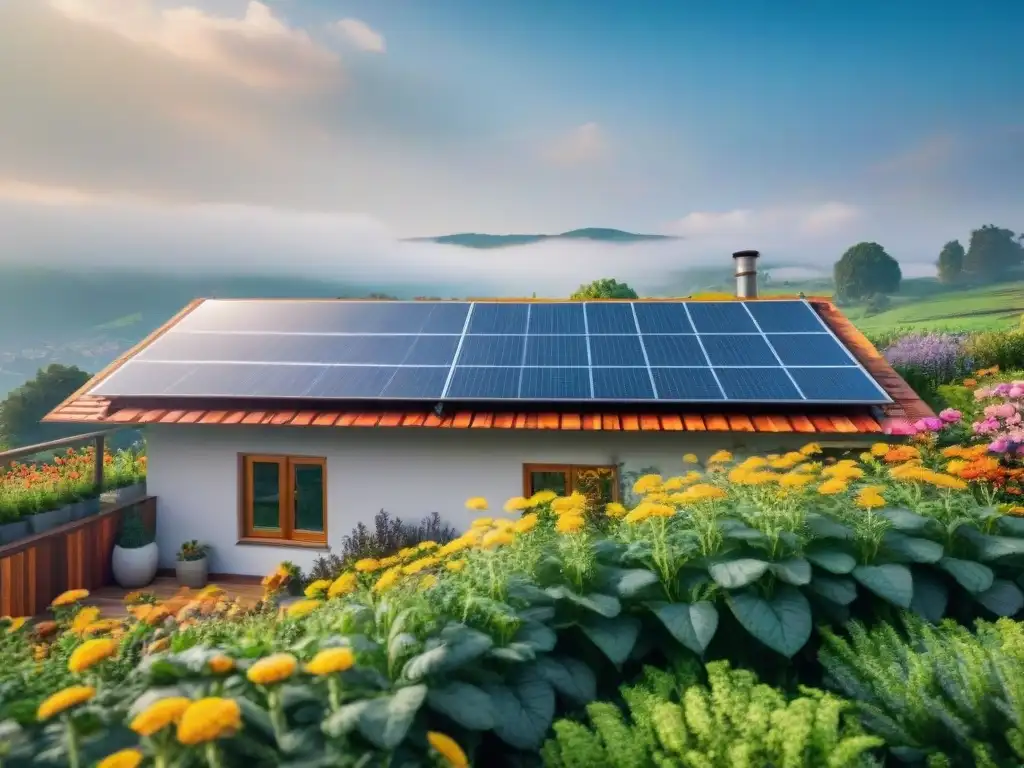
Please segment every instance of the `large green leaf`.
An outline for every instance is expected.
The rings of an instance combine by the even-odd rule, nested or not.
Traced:
[[[717,631],[719,620],[718,612],[712,603],[705,601],[691,604],[685,603],[649,602],[648,607],[677,641],[693,652],[703,654]]]
[[[740,624],[753,636],[768,647],[789,658],[796,654],[807,642],[811,635],[813,623],[810,605],[804,595],[792,585],[779,584],[771,598],[767,599],[750,590],[727,595],[727,603]]]
[[[805,516],[805,523],[815,539],[822,539],[854,540],[855,535],[852,529],[820,513],[808,512]]]
[[[784,582],[797,586],[807,585],[812,579],[812,571],[810,563],[802,557],[796,557],[770,563],[769,570]]]
[[[444,674],[462,666],[486,653],[494,645],[491,637],[481,632],[462,625],[453,624],[444,628],[441,633],[440,644],[415,656],[406,663],[403,669],[403,677],[407,680],[415,682],[432,675]]]
[[[1014,616],[1024,609],[1024,594],[1016,584],[1004,579],[995,579],[991,587],[983,592],[974,595],[975,599],[989,610],[1000,616],[1009,617]]]
[[[1024,538],[1024,517],[1013,515],[1000,514],[997,521],[997,526],[1002,534],[1013,537]]]
[[[420,684],[399,689],[392,695],[370,700],[359,714],[358,721],[359,732],[366,739],[381,749],[392,750],[404,739],[412,722],[427,696],[427,685]]]
[[[930,622],[937,623],[941,621],[946,613],[948,602],[948,590],[945,583],[922,568],[917,568],[913,574],[913,596],[910,608],[916,613]]]
[[[544,656],[535,661],[534,668],[554,689],[577,705],[584,705],[593,701],[597,695],[596,677],[591,669],[586,663],[572,657],[560,657]]]
[[[983,592],[992,586],[994,579],[994,574],[988,566],[973,561],[944,557],[938,563],[939,567],[950,575],[966,590],[974,594]]]
[[[982,534],[970,537],[978,550],[979,561],[987,562],[1008,556],[1024,554],[1024,539],[1001,536],[994,536]]]
[[[494,733],[506,743],[519,750],[535,750],[539,748],[553,720],[555,711],[555,695],[552,686],[535,671],[524,675],[509,686],[492,684],[485,685],[484,690],[490,695],[495,717]]]
[[[805,553],[806,559],[816,566],[831,573],[841,575],[849,574],[856,566],[856,561],[853,556],[841,550],[831,547],[824,546],[808,549]]]
[[[388,646],[388,654],[389,664],[393,665],[399,660],[415,649],[419,643],[418,639],[413,635],[409,633],[399,632],[401,633],[391,635]]]
[[[629,598],[634,596],[646,588],[659,582],[659,577],[653,571],[646,569],[630,569],[622,571],[617,580],[616,589],[620,597],[625,598]]]
[[[551,628],[541,623],[533,621],[525,621],[520,626],[513,639],[517,642],[531,646],[535,652],[548,652],[554,649],[557,642],[557,635]]]
[[[740,558],[732,560],[727,560],[710,564],[707,571],[718,585],[727,589],[738,589],[746,586],[758,580],[767,572],[769,564],[761,560],[750,558]]]
[[[856,583],[852,579],[821,574],[816,574],[808,588],[816,594],[838,605],[848,605],[854,601],[858,595]]]
[[[852,574],[855,579],[873,593],[893,604],[905,609],[910,607],[913,597],[913,580],[911,572],[905,565],[897,564],[884,564],[880,565],[860,565],[855,568]]]
[[[454,681],[442,687],[432,688],[427,695],[427,703],[430,708],[445,715],[460,725],[470,730],[488,730],[494,726],[495,718],[490,696],[484,691],[476,686],[464,682]]]
[[[748,526],[741,521],[734,518],[725,518],[719,521],[719,527],[723,535],[727,538],[752,544],[758,544],[767,542],[768,538],[763,532]]]
[[[638,637],[641,625],[637,619],[629,616],[620,616],[613,618],[594,616],[588,618],[579,624],[580,628],[589,639],[616,665],[621,665],[628,657]]]
[[[912,537],[896,531],[889,531],[884,534],[883,543],[886,548],[901,559],[914,563],[936,563],[942,558],[944,551],[941,544],[927,539]]]
[[[921,533],[934,523],[931,519],[920,515],[907,508],[884,508],[876,513],[890,522],[895,530],[905,533]]]
[[[621,605],[616,597],[599,593],[593,593],[582,595],[564,586],[554,586],[546,589],[546,593],[554,599],[567,601],[592,612],[608,618],[616,617],[621,610]]]

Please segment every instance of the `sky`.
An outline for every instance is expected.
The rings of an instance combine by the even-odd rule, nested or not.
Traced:
[[[682,264],[726,262],[731,251],[750,247],[788,261],[827,266],[856,241],[878,241],[905,264],[933,261],[944,243],[986,223],[1024,230],[1024,45],[1024,2],[893,3],[882,0],[724,0],[717,2],[535,0],[3,0],[0,17],[0,263],[252,270],[462,276],[502,285],[536,284],[541,273],[559,287],[605,276],[642,279]],[[589,226],[681,236],[677,242],[619,248],[553,244],[483,253],[399,242],[400,238],[464,232],[549,233]]]

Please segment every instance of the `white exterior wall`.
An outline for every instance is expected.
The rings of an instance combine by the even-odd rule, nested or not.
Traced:
[[[523,464],[622,465],[623,474],[653,468],[666,476],[682,472],[681,455],[692,452],[703,458],[722,448],[741,454],[777,452],[800,447],[815,436],[797,434],[577,432],[490,429],[265,427],[257,426],[154,425],[146,428],[148,463],[148,493],[157,497],[157,535],[161,567],[172,568],[181,542],[195,538],[211,545],[211,572],[262,576],[283,560],[291,560],[306,570],[323,551],[268,545],[239,544],[239,453],[326,457],[328,542],[335,551],[359,521],[372,527],[374,516],[382,509],[411,523],[435,511],[453,526],[464,530],[477,514],[464,509],[467,497],[487,497],[493,510],[500,510],[507,498],[522,495]],[[870,442],[870,438],[860,437],[852,441]]]

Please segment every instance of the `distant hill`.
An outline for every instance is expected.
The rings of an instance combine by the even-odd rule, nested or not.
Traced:
[[[476,233],[462,233],[433,237],[408,238],[413,242],[431,242],[480,249],[488,249],[526,245],[543,241],[560,240],[587,240],[614,243],[630,243],[676,239],[670,236],[632,233],[616,229],[604,228],[584,228],[557,234],[511,234],[499,235]]]

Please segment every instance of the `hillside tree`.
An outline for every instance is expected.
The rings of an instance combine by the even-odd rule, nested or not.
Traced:
[[[1008,272],[1024,263],[1024,247],[1013,231],[992,225],[986,225],[972,232],[964,263],[964,272],[976,278],[984,280],[997,280],[1006,276]]]
[[[588,284],[582,285],[569,297],[574,300],[615,299],[635,299],[639,298],[637,293],[626,284],[610,278],[597,279]]]
[[[879,294],[891,294],[899,291],[902,275],[899,264],[880,244],[873,242],[861,242],[848,249],[834,266],[834,277],[835,291],[838,298],[846,300],[856,300]]]
[[[0,444],[15,447],[61,438],[85,431],[72,425],[57,423],[40,423],[41,419],[90,379],[90,375],[75,366],[52,364],[44,369],[40,369],[35,377],[10,392],[0,404]]]
[[[946,284],[952,284],[958,282],[963,275],[965,256],[965,250],[957,239],[946,243],[942,249],[938,258],[937,264],[939,281]]]

